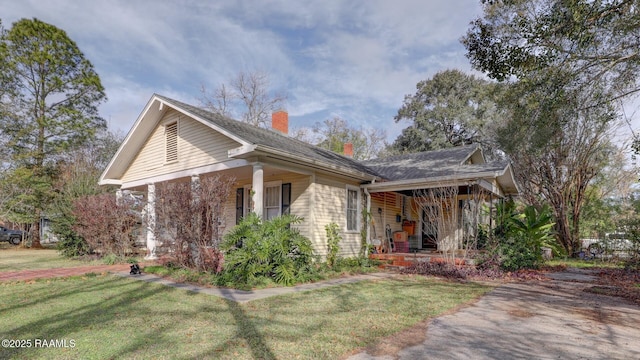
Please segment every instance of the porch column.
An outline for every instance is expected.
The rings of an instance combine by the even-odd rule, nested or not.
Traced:
[[[365,218],[365,223],[362,225],[365,227],[366,231],[366,244],[368,245],[372,245],[371,236],[371,195],[367,188],[365,188],[367,187],[363,188],[366,198],[366,214],[368,214]],[[365,256],[369,256],[369,246],[367,246]]]
[[[263,165],[259,163],[253,165],[253,170],[252,189],[253,193],[252,197],[253,203],[253,211],[258,217],[263,218],[263,194],[264,180]]]
[[[148,252],[147,256],[145,256],[145,260],[153,260],[157,259],[156,248],[156,239],[155,235],[156,215],[155,209],[156,205],[155,188],[155,184],[147,184],[147,196],[146,217],[147,229],[146,244]]]

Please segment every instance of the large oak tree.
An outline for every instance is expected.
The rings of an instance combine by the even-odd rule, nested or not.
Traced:
[[[639,91],[637,74],[640,69],[640,15],[637,0],[533,0],[497,0],[483,2],[484,17],[475,20],[463,41],[473,66],[496,80],[510,82],[510,87],[502,107],[509,119],[499,132],[499,143],[513,161],[526,198],[533,203],[550,203],[555,213],[558,239],[569,255],[579,249],[580,219],[588,185],[605,166],[611,147],[611,131],[619,118],[617,100]]]
[[[494,146],[491,134],[494,121],[499,117],[496,108],[495,96],[499,85],[456,70],[446,70],[437,73],[430,79],[419,82],[416,86],[416,93],[412,95],[406,95],[402,106],[395,117],[396,122],[409,121],[410,125],[402,131],[390,147],[389,152],[394,153],[408,153],[432,150],[476,143],[482,144],[490,153]]]

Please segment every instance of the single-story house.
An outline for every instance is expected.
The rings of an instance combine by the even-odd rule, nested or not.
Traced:
[[[443,239],[448,239],[463,230],[462,213],[479,208],[469,206],[469,199],[489,201],[518,193],[510,164],[503,162],[486,163],[481,148],[475,145],[366,161],[357,161],[350,156],[352,149],[350,144],[345,145],[345,154],[339,154],[311,145],[288,136],[288,114],[283,111],[274,112],[271,129],[258,128],[155,93],[148,102],[99,180],[101,185],[117,185],[122,190],[139,191],[147,195],[147,215],[153,219],[156,183],[183,181],[210,174],[223,174],[236,178],[235,191],[227,201],[229,217],[226,228],[230,229],[244,215],[251,211],[264,218],[270,218],[288,211],[305,219],[297,228],[313,243],[317,254],[327,255],[325,225],[334,222],[340,226],[342,238],[340,256],[353,256],[359,253],[362,243],[361,230],[367,229],[366,241],[378,244],[378,239],[386,240],[392,234],[399,240],[406,240],[407,248],[418,249],[459,246],[460,241],[453,245],[444,245]],[[154,258],[157,239],[152,230],[147,229],[148,258]],[[456,225],[447,227],[432,214],[442,219],[455,218]],[[452,197],[455,209],[442,205],[444,197]]]

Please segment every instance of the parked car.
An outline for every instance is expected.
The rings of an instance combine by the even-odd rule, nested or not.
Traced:
[[[9,229],[2,226],[0,226],[0,241],[7,241],[14,245],[18,245],[21,243],[23,236],[23,231]]]

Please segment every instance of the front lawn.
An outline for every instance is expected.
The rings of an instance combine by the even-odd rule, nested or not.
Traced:
[[[30,340],[33,345],[36,339],[66,341],[67,348],[0,348],[0,358],[91,359],[129,358],[144,359],[178,359],[203,358],[244,359],[337,358],[376,341],[477,298],[492,288],[478,284],[445,282],[418,276],[404,276],[388,280],[368,281],[264,299],[241,304],[215,297],[109,275],[88,275],[82,277],[0,284],[0,339]]]
[[[61,256],[57,250],[51,249],[28,249],[17,247],[0,249],[0,272],[26,270],[31,270],[74,267],[88,265],[103,265],[103,262],[95,261],[90,262],[71,259]]]

